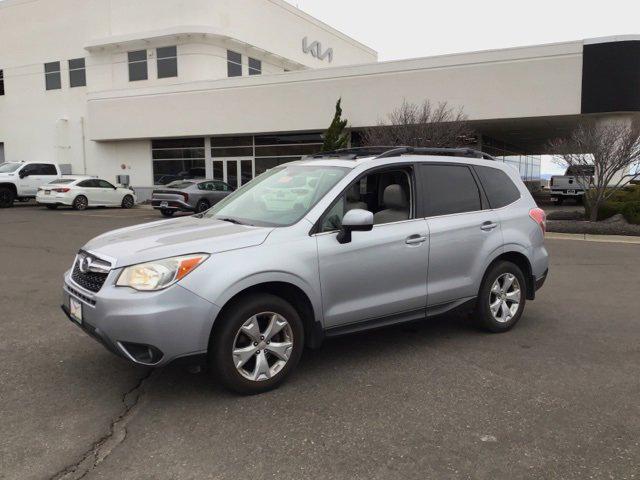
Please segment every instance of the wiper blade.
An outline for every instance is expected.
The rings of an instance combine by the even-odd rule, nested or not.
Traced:
[[[228,222],[239,225],[243,225],[243,223],[238,220],[234,218],[228,217],[214,217],[219,220]]]

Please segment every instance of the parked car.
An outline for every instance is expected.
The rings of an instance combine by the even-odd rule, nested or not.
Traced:
[[[151,202],[154,209],[160,210],[161,214],[166,217],[171,217],[178,211],[200,213],[205,211],[230,194],[234,189],[224,182],[217,180],[195,179],[191,180],[178,180],[171,183],[161,189],[157,189],[152,192],[152,197]]]
[[[64,310],[68,317],[114,353],[138,365],[161,366],[179,359],[184,362],[207,361],[216,378],[232,390],[247,394],[262,392],[278,386],[294,369],[305,346],[318,347],[325,337],[427,318],[454,310],[473,311],[478,322],[490,332],[507,332],[521,319],[527,299],[532,301],[548,275],[548,255],[544,245],[545,217],[515,170],[471,149],[401,149],[372,156],[372,149],[339,151],[278,166],[268,171],[203,214],[116,230],[92,239],[78,253],[71,269],[64,274]],[[290,202],[265,202],[277,191],[306,189],[313,185],[313,193],[281,195]]]
[[[584,194],[586,193],[586,186],[592,183],[595,172],[595,167],[589,166],[569,166],[564,175],[555,175],[550,178],[549,185],[551,200],[555,202],[559,205],[563,203],[565,199],[573,199],[578,203],[582,203]]]
[[[77,210],[84,210],[89,207],[119,207],[128,209],[134,207],[136,200],[136,195],[133,189],[115,186],[106,180],[94,178],[68,176],[53,181],[39,188],[36,197],[37,203],[45,206],[49,209],[55,209],[61,206],[70,206]]]
[[[61,177],[61,171],[57,164],[50,162],[7,162],[0,165],[0,208],[5,208],[13,206],[15,200],[25,201],[36,197],[37,190],[39,186]]]

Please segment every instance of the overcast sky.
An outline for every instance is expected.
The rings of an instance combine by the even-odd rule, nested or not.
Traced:
[[[390,60],[478,50],[546,43],[613,35],[640,34],[640,0],[537,0],[533,1],[511,0],[446,0],[442,1],[410,0],[286,0],[290,3],[378,51],[380,60]]]
[[[511,0],[447,0],[441,1],[411,0],[286,0],[290,3],[377,51],[381,61],[490,49],[495,49],[617,35],[640,34],[640,0],[537,0],[533,1]],[[542,171],[548,174],[562,173],[565,168],[555,164],[549,157],[544,157]]]

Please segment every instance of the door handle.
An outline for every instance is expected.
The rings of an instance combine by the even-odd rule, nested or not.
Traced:
[[[410,236],[406,238],[405,243],[408,245],[414,245],[424,243],[427,239],[429,237],[416,234]]]
[[[494,229],[498,226],[498,224],[490,221],[487,221],[482,224],[480,228],[484,231],[490,231]]]

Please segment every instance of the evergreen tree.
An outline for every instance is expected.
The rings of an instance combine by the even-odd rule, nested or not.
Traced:
[[[341,97],[337,102],[334,117],[328,129],[324,135],[324,143],[322,147],[322,151],[325,152],[333,151],[339,149],[346,148],[349,140],[349,134],[345,131],[348,121],[341,119],[342,114],[341,101]]]

